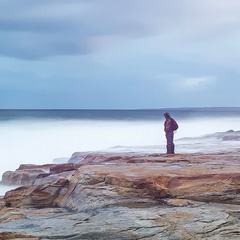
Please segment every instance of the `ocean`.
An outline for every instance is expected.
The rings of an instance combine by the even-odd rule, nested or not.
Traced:
[[[175,134],[176,153],[184,153],[230,151],[239,150],[239,141],[222,141],[216,138],[207,136],[210,134],[232,130],[236,131],[240,129],[240,108],[178,108],[176,109],[123,110],[0,110],[0,144],[1,148],[0,155],[1,162],[0,169],[0,177],[5,171],[17,169],[20,164],[44,164],[56,162],[66,162],[74,152],[99,151],[108,152],[106,151],[120,152],[124,151],[154,153],[165,153],[165,137],[163,129],[164,117],[163,115],[167,110],[171,115],[179,124],[179,128]],[[0,195],[7,189],[1,185],[0,188]]]

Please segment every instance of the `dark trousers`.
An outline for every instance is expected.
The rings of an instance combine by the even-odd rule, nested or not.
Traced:
[[[173,142],[174,134],[172,131],[170,131],[166,133],[167,144],[166,148],[167,146],[167,154],[174,154],[174,147],[175,147]]]

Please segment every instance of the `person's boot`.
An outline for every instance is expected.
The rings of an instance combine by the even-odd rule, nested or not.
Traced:
[[[175,150],[174,152],[175,148],[175,146],[176,145],[172,144],[171,149],[171,153],[174,154],[175,154]]]
[[[166,146],[167,150],[167,154],[171,154],[172,148],[173,147],[169,144]]]

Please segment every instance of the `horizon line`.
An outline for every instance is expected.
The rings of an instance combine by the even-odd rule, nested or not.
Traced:
[[[44,111],[58,111],[56,110],[63,111],[68,111],[66,110],[73,111],[79,111],[83,110],[90,111],[134,111],[153,110],[170,110],[189,109],[231,109],[236,109],[240,108],[240,107],[164,107],[162,108],[1,108],[0,111],[8,110],[11,111],[20,111],[24,110],[29,111],[33,110]]]

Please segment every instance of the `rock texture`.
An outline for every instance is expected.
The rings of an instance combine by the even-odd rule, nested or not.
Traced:
[[[8,171],[3,174],[2,178],[2,182],[3,184],[14,185],[18,185],[22,186],[29,185],[40,184],[46,182],[52,182],[58,179],[62,176],[62,177],[66,177],[72,173],[71,171],[77,170],[78,166],[71,163],[66,163],[68,164],[52,164],[42,165],[24,164],[20,165],[20,167],[15,171]]]
[[[3,182],[9,184],[21,184],[22,186],[5,194],[0,215],[0,239],[12,239],[5,236],[23,235],[27,239],[31,238],[36,239],[213,239],[240,239],[240,212],[239,208],[240,202],[240,156],[238,152],[232,153],[208,154],[177,154],[173,155],[157,154],[123,153],[74,153],[68,164],[60,164],[39,166],[29,165],[23,165],[14,172],[6,172],[3,176]]]

